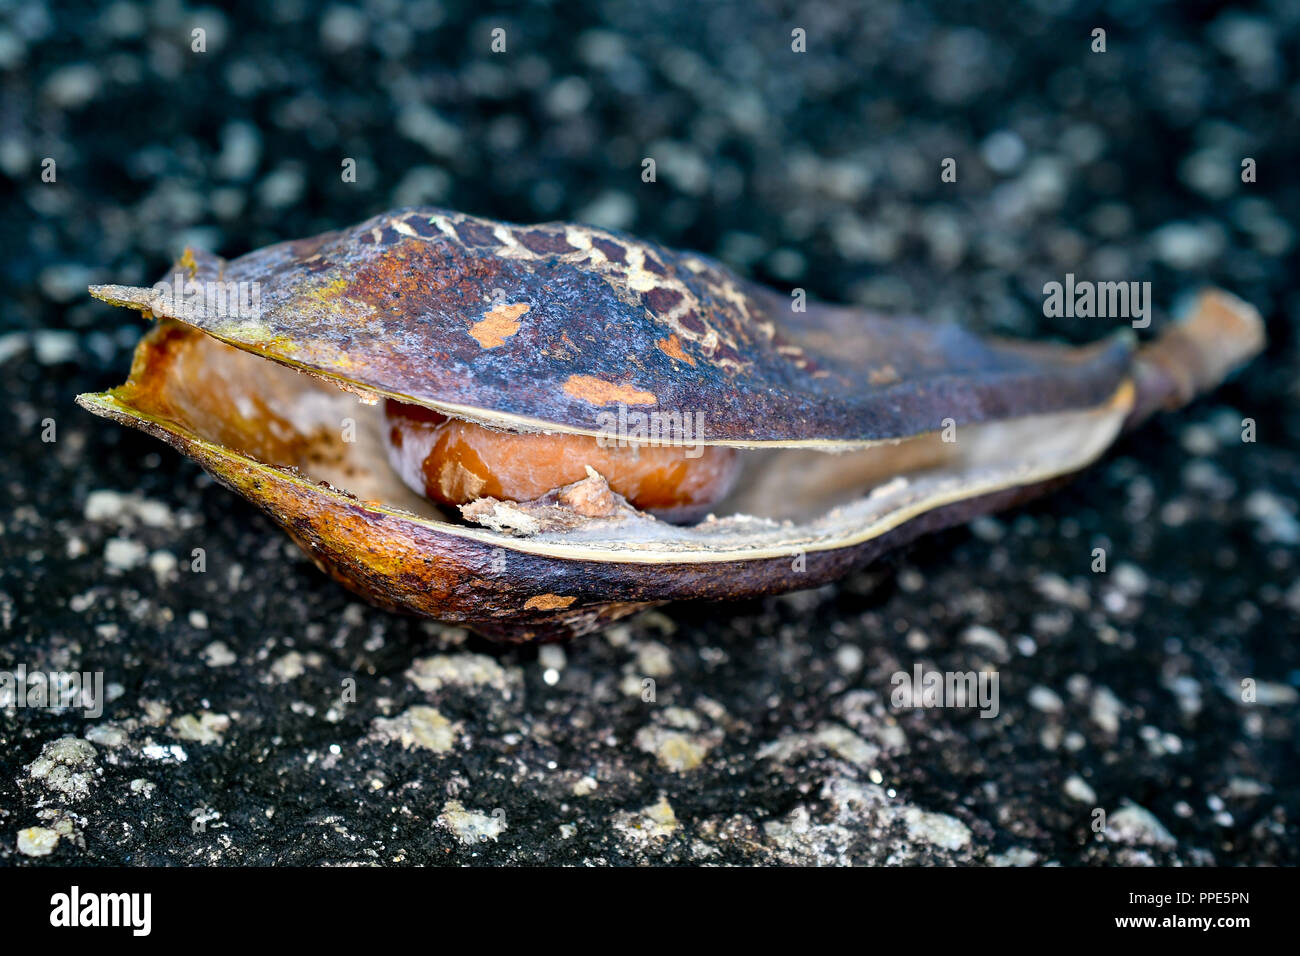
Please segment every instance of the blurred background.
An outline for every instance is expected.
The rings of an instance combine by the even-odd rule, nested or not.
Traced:
[[[0,857],[15,857],[14,833],[51,805],[68,832],[49,862],[323,862],[376,854],[384,861],[1068,862],[1296,863],[1298,654],[1296,257],[1300,4],[1041,0],[1015,4],[923,2],[489,3],[288,0],[194,8],[171,0],[75,4],[0,0],[0,358],[4,401],[0,575],[1,663],[103,668],[117,693],[94,762],[106,777],[87,801],[44,791],[29,766],[52,739],[87,729],[77,716],[8,711],[0,730]],[[746,275],[822,298],[959,322],[982,331],[1086,341],[1114,331],[1111,321],[1043,317],[1042,284],[1065,276],[1152,282],[1156,333],[1174,305],[1208,282],[1248,299],[1269,319],[1270,352],[1225,390],[1126,439],[1110,462],[1046,503],[946,534],[832,589],[721,609],[673,607],[539,663],[535,649],[496,651],[459,632],[374,612],[324,580],[261,516],[160,444],[77,410],[72,396],[122,382],[143,323],[86,296],[88,283],[152,284],[188,243],[230,257],[414,203],[513,221],[580,220],[715,255]],[[956,713],[891,714],[887,675],[920,659],[939,667],[1001,666],[1005,704],[996,728]],[[383,722],[430,696],[476,745],[427,763],[384,741]],[[457,840],[451,805],[505,808],[510,830],[471,852]],[[1088,809],[1133,806],[1126,838],[1099,839],[1088,827]],[[330,715],[325,695],[349,674],[365,684],[356,708]],[[225,843],[191,837],[191,809],[213,805]],[[1246,709],[1229,691],[1243,675],[1270,687],[1270,703]],[[620,685],[658,673],[661,706],[652,711]],[[410,682],[407,669],[430,655],[454,661],[437,681]],[[1087,570],[1093,546],[1118,554],[1121,571],[1102,580]],[[213,567],[205,576],[178,571],[178,558],[202,544]],[[178,742],[192,752],[184,766],[147,757],[149,747]],[[694,758],[685,770],[663,755],[685,739]],[[390,831],[395,794],[415,809]],[[1245,416],[1257,420],[1258,443],[1239,442]],[[147,836],[118,821],[151,813]],[[956,159],[957,182],[940,182],[940,162]],[[656,159],[657,182],[642,182],[643,158]],[[208,712],[223,729],[193,737]],[[1242,159],[1255,160],[1256,182],[1242,182]]]

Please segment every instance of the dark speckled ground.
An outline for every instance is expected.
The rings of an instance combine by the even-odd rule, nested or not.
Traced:
[[[0,711],[0,858],[8,863],[863,862],[1295,864],[1300,841],[1297,460],[1295,236],[1299,21],[1280,4],[1223,14],[1218,5],[1042,4],[955,15],[942,3],[753,5],[590,4],[566,20],[542,7],[498,18],[452,4],[262,5],[224,16],[128,2],[58,14],[39,4],[0,4],[0,194],[5,205],[0,455],[0,668],[103,670],[110,697],[102,719],[9,706]],[[1208,281],[1255,302],[1270,321],[1271,350],[1230,387],[1125,439],[1104,464],[1052,499],[927,541],[835,587],[735,606],[674,606],[562,649],[496,649],[458,631],[373,611],[330,584],[265,519],[159,444],[77,410],[71,396],[121,381],[138,325],[82,294],[87,282],[150,283],[186,240],[229,256],[417,201],[508,219],[581,218],[720,256],[760,280],[830,298],[960,320],[981,330],[1087,339],[1113,331],[1113,322],[1043,318],[1039,288],[1064,274],[1153,281],[1158,328],[1170,303]],[[891,674],[918,664],[942,670],[997,669],[999,716],[891,707]],[[208,53],[188,52],[193,25],[207,25]],[[942,157],[958,158],[958,184],[937,181]],[[507,54],[488,52],[489,30],[507,26]],[[1108,28],[1108,53],[1087,51],[1092,27]],[[794,26],[808,29],[809,53],[788,53]],[[1258,160],[1258,183],[1239,182],[1240,157]],[[659,183],[640,182],[641,157],[657,158]],[[344,156],[358,159],[358,182],[339,181]],[[39,181],[45,156],[57,159],[58,183]],[[185,570],[194,547],[206,551],[206,572]],[[1257,442],[1240,441],[1241,418],[1257,421]],[[1108,554],[1106,575],[1089,570],[1096,546]]]

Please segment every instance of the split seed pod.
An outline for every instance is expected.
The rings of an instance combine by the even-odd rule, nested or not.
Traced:
[[[818,586],[919,535],[1027,499],[1093,462],[1126,426],[1213,386],[1263,346],[1262,325],[1253,308],[1221,292],[1206,292],[1186,319],[1139,351],[1130,332],[1084,347],[979,338],[954,326],[813,303],[798,311],[792,298],[741,279],[713,260],[611,232],[568,224],[520,226],[422,207],[385,214],[347,230],[271,246],[230,261],[188,251],[167,281],[151,289],[99,285],[91,294],[158,319],[138,347],[128,383],[111,391],[77,397],[83,407],[166,440],[278,522],[322,570],[379,606],[454,622],[505,640],[552,639],[586,633],[645,606],[683,598],[739,598]],[[656,518],[622,479],[592,466],[598,447],[607,471],[669,449],[669,478],[686,481],[699,461],[736,458],[739,477],[710,485],[683,510]],[[413,409],[486,441],[403,462],[391,410]],[[529,500],[512,500],[492,469],[546,462],[557,485]]]

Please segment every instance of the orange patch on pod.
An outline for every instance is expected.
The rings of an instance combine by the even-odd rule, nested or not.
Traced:
[[[549,593],[530,597],[524,604],[525,609],[549,610],[568,607],[576,601],[576,596],[565,596]]]
[[[630,385],[618,385],[592,376],[575,374],[568,378],[563,388],[566,393],[595,405],[605,405],[619,403],[630,405],[653,405],[657,403],[657,398],[653,393],[639,390]]]
[[[688,364],[694,366],[696,361],[684,351],[677,334],[672,334],[666,338],[660,340],[656,343],[659,349],[674,359]]]
[[[519,318],[530,310],[530,305],[526,303],[514,303],[495,306],[484,317],[469,328],[468,332],[483,348],[488,349],[500,346],[510,337],[519,331],[520,325]]]

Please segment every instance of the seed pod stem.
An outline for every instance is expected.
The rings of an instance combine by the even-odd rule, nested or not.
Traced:
[[[1210,289],[1200,293],[1192,310],[1137,353],[1135,369],[1138,393],[1134,408],[1126,423],[1126,428],[1135,427],[1156,411],[1180,408],[1198,396],[1213,389],[1262,350],[1266,343],[1264,324],[1256,309],[1222,290]]]

